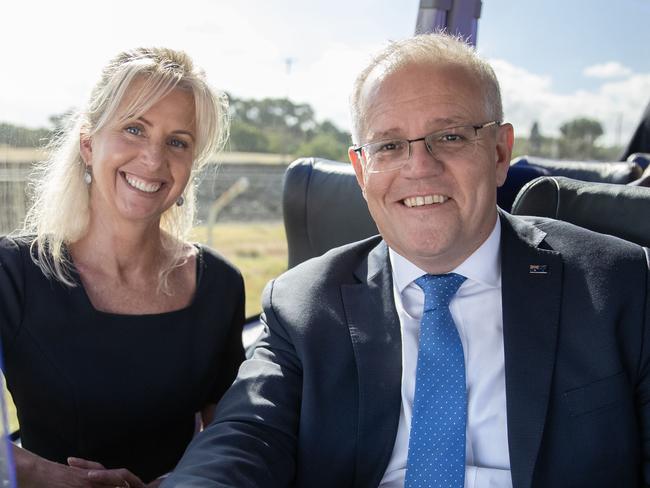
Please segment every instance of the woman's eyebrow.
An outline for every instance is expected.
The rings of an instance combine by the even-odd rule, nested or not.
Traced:
[[[193,133],[191,131],[185,130],[179,130],[181,129],[173,131],[172,130],[172,134],[175,134],[186,135],[192,139],[192,141],[195,141],[195,137]]]

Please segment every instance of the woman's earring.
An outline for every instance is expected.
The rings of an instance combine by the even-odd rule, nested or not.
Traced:
[[[84,182],[88,185],[90,185],[92,181],[92,170],[90,166],[88,164],[86,167],[85,165],[84,178]]]
[[[183,205],[184,203],[184,198],[181,194],[176,201],[176,205],[179,207]]]

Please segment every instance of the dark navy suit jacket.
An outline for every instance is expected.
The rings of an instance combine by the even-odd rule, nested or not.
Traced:
[[[307,488],[376,487],[383,476],[394,445],[401,405],[401,334],[393,298],[391,273],[386,244],[377,236],[330,252],[290,270],[267,286],[263,300],[266,329],[251,358],[242,365],[237,379],[219,405],[215,421],[193,441],[180,463],[162,487],[303,487]],[[650,364],[648,255],[644,247],[553,220],[514,217],[502,212],[501,260],[508,436],[512,478],[514,488],[551,487],[638,487],[650,483]]]

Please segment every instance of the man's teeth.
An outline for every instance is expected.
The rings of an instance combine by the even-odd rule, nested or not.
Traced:
[[[125,178],[129,185],[135,188],[144,192],[151,193],[158,191],[161,187],[161,183],[147,183],[134,177],[129,175],[125,175]]]
[[[419,206],[442,203],[449,199],[447,196],[441,195],[428,195],[424,196],[409,197],[404,199],[404,203],[408,208]]]

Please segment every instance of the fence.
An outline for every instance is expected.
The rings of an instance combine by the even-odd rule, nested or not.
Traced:
[[[5,234],[17,228],[20,224],[25,214],[28,205],[27,188],[26,182],[31,166],[27,164],[0,161],[0,235]]]
[[[249,184],[247,190],[238,196],[219,213],[219,221],[253,222],[282,220],[281,202],[282,182],[286,166],[285,162],[264,162],[260,163],[240,161],[238,162],[226,162],[218,166],[208,165],[200,176],[198,192],[198,222],[206,223],[211,203],[242,177],[247,177]],[[28,161],[4,161],[0,151],[0,235],[6,234],[19,226],[28,207],[27,183],[28,177],[33,168],[33,163]]]

